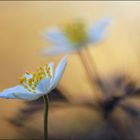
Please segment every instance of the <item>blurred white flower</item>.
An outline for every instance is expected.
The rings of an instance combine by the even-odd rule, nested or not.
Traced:
[[[50,41],[55,45],[51,47],[43,49],[41,53],[44,55],[55,55],[63,53],[68,53],[77,51],[84,47],[87,47],[89,43],[96,43],[104,39],[107,29],[107,28],[111,21],[109,18],[106,18],[102,19],[95,24],[94,24],[87,26],[85,25],[83,21],[79,20],[77,20],[71,23],[66,25],[62,30],[57,27],[52,28],[48,30],[43,34],[44,38]]]
[[[57,67],[54,73],[53,72],[53,63],[50,63],[45,66],[41,67],[35,72],[31,74],[31,73],[26,72],[24,76],[20,79],[20,84],[22,85],[18,85],[14,87],[6,89],[1,92],[0,93],[0,98],[14,98],[26,100],[35,100],[44,95],[47,94],[56,87],[62,76],[64,72],[67,62],[67,57],[64,57],[60,62]]]

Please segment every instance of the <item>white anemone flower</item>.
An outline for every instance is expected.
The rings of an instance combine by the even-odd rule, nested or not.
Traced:
[[[0,93],[0,98],[20,99],[25,100],[35,100],[47,94],[56,87],[62,76],[64,72],[67,62],[67,57],[64,57],[60,62],[57,67],[54,73],[53,70],[53,63],[46,64],[45,66],[39,68],[36,72],[32,73],[32,74],[27,72],[21,77],[20,81],[20,85],[15,86],[11,88],[6,89],[1,92]]]
[[[69,53],[73,52],[78,51],[83,48],[88,46],[88,44],[92,43],[96,43],[104,39],[104,38],[106,34],[107,28],[111,21],[109,18],[106,18],[99,20],[97,23],[86,26],[83,21],[79,20],[75,20],[74,22],[68,24],[61,29],[57,27],[51,28],[49,30],[45,31],[43,35],[46,40],[50,41],[55,45],[51,47],[43,49],[41,53],[44,55],[55,55],[63,53]]]

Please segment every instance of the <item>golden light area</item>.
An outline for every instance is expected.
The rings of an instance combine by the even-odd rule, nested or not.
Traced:
[[[8,2],[1,1],[0,4],[0,67],[0,90],[19,84],[19,79],[26,71],[33,72],[41,65],[45,65],[46,63],[54,61],[56,67],[63,55],[45,57],[40,55],[41,49],[51,47],[52,44],[48,41],[43,39],[42,35],[43,31],[55,26],[60,26],[76,18],[83,18],[88,23],[96,22],[103,17],[108,17],[112,19],[111,25],[108,27],[108,31],[104,40],[96,44],[91,44],[88,48],[96,65],[96,68],[101,78],[107,77],[119,73],[125,73],[129,74],[136,79],[140,81],[140,74],[139,76],[140,68],[140,19],[140,2],[117,2],[112,1],[108,2],[86,1],[80,2],[82,1],[45,1],[39,2],[35,1],[25,2],[27,1],[19,2],[18,1],[12,2]],[[88,80],[85,70],[82,65],[78,53],[68,54],[68,64],[64,74],[58,86],[59,89],[64,91],[65,96],[73,103],[95,100],[96,96],[92,91],[91,85]],[[24,106],[24,101],[14,100],[0,99],[0,138],[14,138],[18,132],[7,122],[6,123],[5,118],[13,117],[20,107]],[[90,117],[93,114],[88,112]],[[94,66],[93,69],[93,77],[94,75]],[[55,115],[59,117],[59,113]]]

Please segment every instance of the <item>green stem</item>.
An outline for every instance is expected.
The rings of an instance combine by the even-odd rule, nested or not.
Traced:
[[[44,102],[44,140],[48,140],[48,107],[49,103],[48,96],[47,94],[43,96]]]

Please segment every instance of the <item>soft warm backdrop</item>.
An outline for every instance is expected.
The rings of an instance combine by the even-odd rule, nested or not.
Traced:
[[[99,72],[101,76],[105,76],[112,73],[112,74],[118,71],[126,72],[130,73],[133,77],[140,78],[139,74],[140,66],[139,62],[140,58],[140,2],[112,2],[114,1],[106,2],[98,2],[94,1],[84,2],[76,1],[78,2],[54,1],[38,2],[34,1],[30,2],[17,2],[2,2],[1,0],[0,5],[0,73],[0,87],[1,89],[12,86],[18,83],[20,77],[26,70],[33,71],[40,65],[44,64],[50,61],[58,62],[62,55],[57,57],[43,57],[39,55],[40,48],[49,47],[48,43],[43,40],[41,36],[43,30],[57,24],[59,25],[74,18],[78,17],[82,17],[86,20],[90,22],[95,21],[105,16],[112,17],[112,24],[109,29],[106,39],[102,43],[90,48],[90,50],[96,63]],[[92,97],[92,92],[84,71],[77,55],[73,54],[69,56],[69,61],[68,66],[59,86],[64,88],[65,91],[68,91],[66,96],[72,100],[77,101],[79,96],[84,99]],[[0,99],[0,138],[9,138],[13,137],[16,133],[8,124],[3,118],[11,116],[16,112],[18,108],[22,106],[22,101]]]

